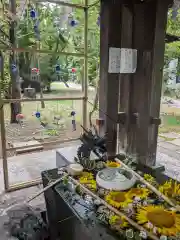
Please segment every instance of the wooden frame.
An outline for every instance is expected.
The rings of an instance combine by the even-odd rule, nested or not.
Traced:
[[[2,152],[3,164],[4,184],[5,192],[9,192],[37,185],[41,183],[41,179],[34,180],[11,185],[9,184],[8,169],[7,155],[7,151],[11,151],[21,149],[21,147],[7,149],[6,144],[5,122],[4,117],[4,103],[20,102],[45,101],[69,100],[83,100],[83,126],[86,127],[87,123],[87,113],[88,83],[88,58],[87,54],[88,42],[88,0],[85,0],[85,5],[72,4],[60,1],[50,0],[48,1],[51,2],[56,3],[60,5],[72,7],[77,8],[84,10],[85,21],[84,28],[84,53],[76,53],[58,52],[57,55],[76,56],[84,59],[84,81],[82,82],[82,86],[83,94],[80,96],[74,97],[68,96],[70,97],[49,98],[29,99],[2,99],[0,94],[0,114],[1,130]],[[32,49],[15,48],[7,47],[3,47],[0,49],[7,51],[24,52],[28,52],[54,54],[52,51]],[[39,145],[46,145],[59,143],[70,142],[78,139],[66,139],[62,141],[52,141],[48,143],[42,143]],[[36,2],[44,2],[39,0]],[[0,91],[1,93],[1,83],[0,85]],[[38,146],[37,144],[33,146]]]

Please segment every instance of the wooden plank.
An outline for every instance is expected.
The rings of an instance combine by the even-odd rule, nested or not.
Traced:
[[[114,47],[119,48],[121,45],[121,9],[122,5],[120,0],[109,1],[105,1],[101,0],[101,15],[100,42],[100,77],[99,106],[101,110],[100,113],[100,118],[105,120],[105,126],[104,130],[106,134],[107,138],[107,145],[108,155],[114,155],[116,152],[117,130],[118,106],[119,84],[119,74],[109,73],[108,74],[109,54],[109,47]]]
[[[125,113],[126,119],[125,124],[119,124],[119,132],[118,141],[119,139],[118,146],[118,151],[119,153],[122,149],[126,151],[127,151],[130,146],[130,144],[128,148],[127,141],[128,135],[132,134],[131,133],[129,128],[130,120],[130,111],[129,107],[130,101],[130,87],[132,76],[132,74],[120,74],[119,76],[120,82],[119,93],[119,111]],[[133,21],[133,17],[131,9],[131,5],[127,6],[122,6],[122,16],[121,37],[121,47],[124,48],[132,48],[132,33]]]
[[[164,45],[165,31],[165,26],[166,18],[168,7],[167,1],[155,0],[157,1],[153,1],[145,2],[142,4],[135,4],[133,12],[134,12],[133,21],[134,25],[133,30],[133,48],[136,48],[138,51],[138,64],[136,73],[133,76],[130,92],[131,99],[130,102],[130,111],[133,113],[137,113],[137,123],[134,129],[134,135],[129,135],[128,143],[131,145],[131,153],[135,153],[139,161],[143,164],[149,165],[151,166],[155,164],[156,151],[155,147],[157,144],[157,131],[156,134],[153,130],[154,138],[152,138],[152,130],[153,126],[151,123],[152,116],[154,118],[158,118],[160,114],[152,115],[151,113],[152,109],[157,109],[153,111],[159,112],[158,111],[160,104],[161,80],[156,77],[156,80],[153,80],[153,66],[155,61],[156,68],[154,72],[160,72],[159,65],[163,66],[163,55],[164,51],[157,51],[159,47]],[[152,108],[152,102],[154,102],[154,95],[157,90],[159,94],[156,99],[156,103]],[[157,31],[158,20],[159,21],[161,22],[160,27]],[[156,45],[156,40],[159,44],[157,49]],[[158,85],[154,86],[153,81]],[[129,128],[133,129],[132,124]],[[163,77],[158,74],[158,77]],[[153,150],[152,145],[155,145]],[[162,50],[165,47],[161,47]],[[162,6],[166,5],[166,7]]]
[[[151,98],[150,115],[154,118],[159,118],[160,112],[161,93],[162,89],[163,68],[164,64],[164,55],[165,43],[164,41],[166,32],[167,14],[169,4],[173,3],[173,1],[171,0],[157,0],[156,11],[156,13],[155,34],[153,50],[152,71],[152,85]],[[155,124],[149,129],[149,140],[150,156],[153,162],[155,162],[157,146],[158,130],[159,126]]]

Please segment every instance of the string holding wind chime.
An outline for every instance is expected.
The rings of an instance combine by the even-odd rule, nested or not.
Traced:
[[[74,111],[71,112],[72,122],[72,130],[75,131],[76,131],[76,119],[75,118],[76,112]]]
[[[30,13],[30,18],[32,19],[33,23],[33,28],[36,40],[39,41],[40,41],[40,37],[39,24],[38,15],[35,9],[33,8],[31,8]],[[39,66],[37,67],[33,67],[31,70],[31,80],[34,81],[39,81],[39,75],[40,73]]]

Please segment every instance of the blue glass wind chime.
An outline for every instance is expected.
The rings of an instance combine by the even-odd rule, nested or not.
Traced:
[[[39,24],[38,15],[35,9],[33,8],[31,8],[30,13],[29,13],[34,25],[33,24],[33,28],[36,40],[39,41],[40,41],[40,37]],[[37,68],[32,68],[31,71],[31,80],[33,80],[37,81],[39,73],[39,69]],[[41,122],[41,113],[38,111],[34,113],[35,117]]]
[[[33,28],[36,40],[36,41],[40,41],[40,37],[39,24],[38,15],[35,9],[33,8],[32,7],[30,11],[29,15],[30,13],[30,18],[32,19],[33,23]],[[32,68],[31,71],[31,80],[34,81],[39,81],[39,69],[37,68]]]

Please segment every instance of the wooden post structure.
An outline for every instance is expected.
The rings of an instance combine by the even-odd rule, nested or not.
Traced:
[[[112,74],[108,73],[109,55],[109,47],[120,47],[121,43],[121,33],[120,29],[121,23],[121,0],[108,1],[102,0],[101,2],[100,25],[100,82],[99,97],[100,117],[101,119],[105,119],[105,124],[104,128],[107,138],[107,147],[109,155],[113,155],[116,151],[117,129],[117,123],[116,125],[117,119],[118,106],[119,84],[119,74]]]
[[[115,134],[117,134],[117,124],[111,122],[111,118],[119,124],[119,138],[120,146],[127,152],[132,155],[136,155],[140,163],[151,166],[155,165],[158,130],[160,122],[159,116],[164,56],[165,36],[166,24],[168,7],[173,2],[170,0],[129,0],[110,1],[102,0],[101,9],[101,55],[100,76],[100,109],[106,112],[105,121],[105,131],[108,137],[108,155],[115,154],[116,141]],[[135,73],[122,74],[112,74],[108,73],[108,55],[109,47],[126,48],[137,49],[137,68]],[[118,105],[117,97],[120,100]]]

